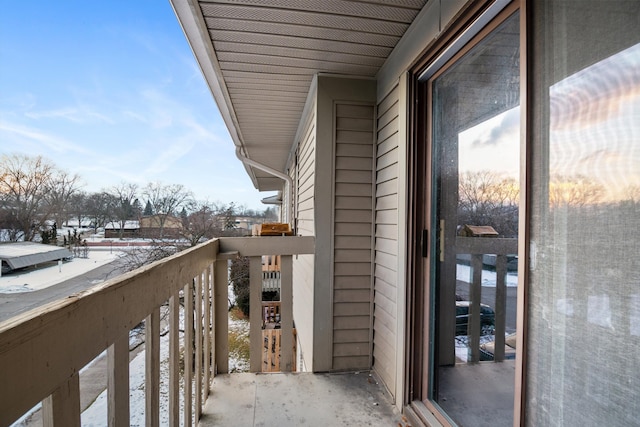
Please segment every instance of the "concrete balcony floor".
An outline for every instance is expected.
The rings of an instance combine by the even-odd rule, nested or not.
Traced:
[[[310,373],[229,374],[216,376],[204,409],[204,413],[200,421],[199,426],[263,426],[267,427],[310,426],[397,426],[402,418],[394,408],[389,394],[373,375],[366,371],[357,373],[316,374]]]

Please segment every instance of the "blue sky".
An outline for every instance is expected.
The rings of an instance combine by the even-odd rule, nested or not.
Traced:
[[[182,184],[193,191],[198,198],[225,203],[235,202],[252,209],[265,209],[259,199],[269,195],[255,190],[243,167],[233,154],[234,147],[168,0],[117,0],[105,2],[25,0],[21,1],[3,1],[0,7],[0,154],[43,155],[63,170],[80,175],[89,193],[125,182],[133,182],[142,186],[151,181],[167,184]]]

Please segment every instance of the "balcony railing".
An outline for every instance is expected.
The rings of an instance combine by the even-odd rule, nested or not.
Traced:
[[[310,237],[253,237],[216,239],[118,277],[81,293],[46,305],[0,324],[0,427],[9,425],[38,403],[42,401],[44,425],[63,426],[80,426],[80,370],[106,350],[108,361],[108,426],[129,425],[129,333],[144,320],[145,326],[145,414],[147,426],[158,426],[160,422],[160,346],[161,312],[168,310],[169,358],[169,388],[168,399],[169,425],[197,425],[214,374],[228,372],[228,260],[236,256],[250,256],[251,303],[250,360],[251,371],[260,371],[262,367],[262,255],[281,254],[281,371],[290,371],[293,358],[292,279],[292,254],[313,254],[314,240]],[[180,372],[181,347],[183,351],[184,368],[181,376]],[[185,403],[181,422],[180,401]]]
[[[456,240],[456,252],[458,256],[465,255],[470,255],[470,265],[473,276],[471,282],[469,299],[471,303],[469,310],[468,330],[470,353],[470,362],[480,362],[481,308],[482,272],[486,257],[490,257],[492,266],[495,270],[496,276],[496,285],[495,300],[491,304],[495,311],[495,350],[493,359],[496,363],[505,360],[505,333],[507,329],[506,321],[507,301],[507,286],[506,279],[508,268],[508,256],[514,256],[518,251],[518,241],[514,238],[493,238],[459,237]]]

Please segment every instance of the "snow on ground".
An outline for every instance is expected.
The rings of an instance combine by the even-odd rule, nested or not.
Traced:
[[[130,426],[145,426],[145,353],[143,349],[131,362],[130,367]],[[168,343],[169,333],[161,338],[160,347],[160,357],[161,361],[160,372],[160,425],[169,425],[168,401],[169,387],[168,388],[169,374],[168,364],[169,360],[169,347]],[[103,426],[107,425],[107,418],[108,414],[107,409],[107,392],[105,389],[96,399],[81,415],[81,425],[84,427]],[[183,420],[183,404],[181,401],[180,408],[180,419]],[[182,401],[183,392],[182,394],[183,383],[181,378],[181,392],[179,393]]]
[[[45,267],[34,269],[31,268],[23,270],[5,274],[0,277],[0,293],[14,293],[29,292],[46,288],[77,276],[109,263],[113,261],[119,257],[121,253],[116,251],[102,250],[89,250],[89,258],[74,258],[70,261],[64,262],[60,265],[53,263]]]
[[[461,264],[457,264],[457,280],[472,284],[472,270],[469,265]],[[482,287],[496,287],[497,279],[497,275],[495,271],[483,269],[482,274]],[[517,287],[518,276],[516,272],[508,272],[506,279],[506,287]]]

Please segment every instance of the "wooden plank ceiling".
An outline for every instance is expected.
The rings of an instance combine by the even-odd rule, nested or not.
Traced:
[[[313,76],[318,73],[366,77],[374,77],[427,0],[215,0],[172,0],[176,3],[192,1],[191,10],[205,26],[215,53],[218,83],[227,94],[224,100],[234,120],[237,134],[235,142],[249,158],[283,172],[295,136]],[[254,168],[247,168],[255,184],[261,190],[281,189],[282,181]],[[199,57],[199,61],[210,59]]]

